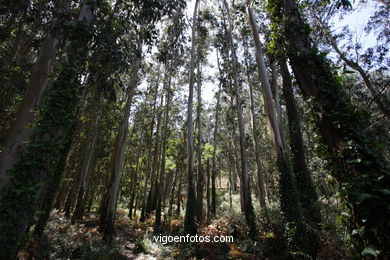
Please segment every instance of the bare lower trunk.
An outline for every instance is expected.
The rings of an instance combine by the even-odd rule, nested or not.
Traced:
[[[197,94],[197,121],[198,133],[197,140],[197,196],[196,201],[197,199],[196,217],[198,223],[204,223],[203,214],[203,194],[204,178],[202,160],[202,124],[201,120],[202,108],[201,83],[201,76],[200,65],[198,64]]]
[[[164,184],[165,180],[165,176],[166,166],[165,168],[166,152],[167,142],[169,130],[168,128],[169,122],[170,101],[171,97],[171,75],[168,75],[169,79],[166,91],[166,96],[165,113],[164,118],[165,122],[164,123],[164,131],[162,143],[161,159],[161,163],[159,183],[157,186],[156,194],[158,194],[157,202],[156,215],[155,226],[155,230],[159,230],[161,225],[161,219],[162,209],[161,209],[165,199],[165,186]]]
[[[270,132],[274,134],[275,149],[277,157],[277,165],[280,176],[279,182],[281,207],[284,217],[285,230],[287,238],[287,243],[289,250],[294,250],[315,256],[316,252],[309,252],[306,228],[305,228],[299,203],[299,199],[296,185],[296,181],[291,168],[290,165],[281,128],[281,124],[277,116],[277,111],[272,96],[271,88],[266,70],[262,48],[255,19],[251,9],[249,1],[247,0],[246,3],[246,7],[247,15],[251,29],[255,47],[255,51],[258,73],[260,78],[265,106],[265,110],[269,121]],[[295,233],[288,232],[289,228],[295,228]]]
[[[229,43],[232,57],[231,57],[233,65],[232,66],[233,71],[234,89],[236,100],[236,109],[238,120],[238,125],[240,146],[241,166],[241,180],[242,186],[240,187],[243,197],[246,221],[249,227],[249,234],[252,239],[257,239],[257,230],[254,211],[251,198],[250,188],[250,184],[248,168],[248,161],[246,147],[246,139],[244,123],[243,115],[242,110],[242,103],[238,78],[238,67],[236,54],[232,35],[233,25],[231,20],[229,7],[226,0],[224,0],[224,4],[226,9],[228,20],[229,27],[228,32]]]
[[[85,198],[86,192],[86,186],[88,177],[90,172],[92,157],[94,153],[97,135],[98,126],[100,118],[100,112],[99,110],[95,112],[95,118],[90,130],[87,147],[86,154],[83,162],[81,174],[76,190],[77,197],[76,206],[74,212],[72,216],[72,220],[73,224],[76,220],[82,219],[84,211]],[[99,104],[102,97],[100,95]]]
[[[140,67],[140,62],[141,57],[137,57],[137,59],[135,62],[132,73],[132,82],[129,84],[126,95],[127,97],[124,114],[118,134],[112,158],[112,165],[111,169],[113,178],[108,194],[109,194],[108,199],[107,220],[104,226],[104,239],[110,242],[112,239],[114,231],[114,225],[117,197],[119,189],[120,184],[123,161],[123,153],[125,149],[126,140],[128,131],[128,122],[133,96],[138,83],[138,71]]]
[[[249,88],[250,100],[250,109],[252,129],[252,133],[254,142],[254,146],[255,156],[257,171],[258,182],[258,186],[260,201],[260,207],[264,208],[266,205],[267,193],[266,195],[265,183],[266,185],[264,174],[264,170],[262,166],[262,163],[260,155],[260,150],[259,141],[258,128],[255,116],[254,101],[253,89],[249,71],[247,68],[247,75]],[[248,64],[245,65],[248,67]]]
[[[215,217],[216,215],[216,205],[217,201],[216,194],[216,170],[217,172],[216,163],[216,159],[217,139],[218,128],[219,116],[219,111],[221,91],[222,85],[221,85],[218,91],[217,96],[217,101],[215,115],[215,123],[213,137],[213,149],[212,160],[211,181],[211,216],[209,217]]]
[[[194,175],[194,166],[193,143],[193,98],[194,82],[195,54],[196,32],[198,9],[200,1],[196,0],[193,14],[192,29],[192,35],[191,42],[192,40],[191,53],[190,67],[189,76],[189,86],[188,109],[187,113],[188,135],[188,165],[187,198],[186,213],[184,223],[184,229],[187,234],[194,235],[197,233],[197,228],[195,220],[196,206],[195,186]]]

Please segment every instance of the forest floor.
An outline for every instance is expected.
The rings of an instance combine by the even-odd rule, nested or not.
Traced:
[[[44,260],[59,259],[123,260],[128,259],[142,260],[155,259],[199,259],[287,259],[288,255],[286,251],[283,235],[280,216],[277,211],[269,211],[268,216],[259,218],[259,238],[256,242],[248,238],[245,221],[240,214],[229,212],[228,216],[224,215],[206,225],[198,227],[198,234],[205,236],[233,236],[234,240],[232,243],[170,243],[164,244],[155,242],[153,238],[154,232],[154,216],[143,223],[136,220],[130,220],[127,215],[127,210],[118,209],[115,226],[116,230],[116,235],[113,242],[109,245],[102,241],[102,235],[99,229],[99,221],[98,214],[88,213],[82,221],[74,224],[61,213],[53,211],[45,231],[45,237],[43,241],[30,243],[25,249],[19,252],[19,259],[25,260],[30,259],[40,259]],[[345,259],[345,253],[344,246],[335,234],[340,232],[325,219],[325,225],[320,237],[322,246],[317,259]],[[182,235],[182,218],[172,220],[169,225],[165,225],[161,234],[166,235]]]

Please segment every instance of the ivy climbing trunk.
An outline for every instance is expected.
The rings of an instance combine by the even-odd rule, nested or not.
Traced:
[[[293,91],[291,78],[286,62],[280,62],[281,73],[283,80],[283,93],[288,117],[288,121],[290,145],[292,156],[292,164],[298,186],[299,193],[303,216],[314,232],[312,232],[313,238],[311,244],[319,249],[318,236],[317,236],[320,229],[321,217],[320,206],[318,200],[318,195],[316,190],[309,170],[306,162],[305,153],[301,128],[301,121],[299,117]]]
[[[370,136],[366,130],[369,123],[367,113],[357,110],[352,105],[350,99],[343,90],[342,85],[331,66],[330,62],[324,57],[312,43],[309,34],[311,29],[302,18],[298,4],[293,0],[273,0],[268,3],[268,9],[272,19],[274,35],[281,35],[280,30],[285,37],[272,39],[286,46],[286,53],[300,89],[304,96],[308,99],[314,122],[317,127],[322,138],[322,142],[326,148],[321,152],[328,160],[333,170],[332,174],[339,182],[342,196],[350,213],[349,224],[351,230],[361,230],[352,234],[356,248],[362,250],[369,246],[380,251],[381,257],[385,258],[390,255],[390,234],[387,229],[390,225],[389,213],[390,194],[387,189],[390,185],[390,176],[388,172],[388,166],[379,149],[375,137]]]
[[[307,239],[307,231],[304,224],[300,206],[299,198],[296,181],[291,168],[285,145],[286,142],[282,139],[283,137],[272,96],[271,88],[266,69],[264,60],[264,56],[261,42],[259,37],[258,30],[253,13],[251,9],[249,1],[246,1],[246,10],[255,46],[255,54],[258,72],[260,79],[265,106],[265,110],[269,121],[270,134],[274,137],[275,149],[277,157],[277,165],[280,176],[279,183],[279,189],[281,205],[281,210],[283,215],[288,248],[291,254],[309,254],[314,258],[317,253],[310,250],[309,242]]]
[[[8,183],[10,175],[6,174],[6,171],[11,168],[17,159],[17,153],[23,142],[27,139],[31,132],[30,128],[27,126],[34,121],[36,111],[41,103],[41,97],[47,85],[48,80],[48,76],[55,58],[59,42],[61,38],[64,24],[70,11],[70,0],[61,0],[55,2],[54,17],[55,17],[53,22],[40,51],[37,61],[33,67],[29,83],[26,94],[22,102],[16,115],[15,121],[9,130],[5,140],[6,140],[6,144],[0,155],[0,188]]]
[[[17,251],[24,243],[29,228],[34,222],[36,200],[40,191],[41,184],[55,175],[68,152],[72,131],[77,114],[77,109],[80,104],[81,89],[78,77],[87,58],[88,51],[87,47],[92,35],[90,26],[94,17],[95,0],[82,2],[79,18],[74,27],[69,39],[70,43],[66,57],[62,60],[58,75],[51,89],[36,125],[32,132],[31,140],[19,157],[17,161],[8,172],[11,178],[9,183],[2,188],[0,195],[0,243],[0,254],[3,259],[11,259],[15,258]]]

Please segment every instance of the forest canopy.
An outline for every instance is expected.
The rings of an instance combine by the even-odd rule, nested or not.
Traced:
[[[332,1],[282,0],[253,1],[155,0],[0,0],[0,259],[322,259],[390,259],[390,90],[389,21],[390,5],[387,0]],[[187,237],[196,237],[196,241],[182,242]]]

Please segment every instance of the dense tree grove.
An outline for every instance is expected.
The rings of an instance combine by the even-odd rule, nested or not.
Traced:
[[[141,0],[90,0],[18,1],[0,0],[0,259],[186,259],[390,259],[390,145],[389,2],[381,0],[357,1],[340,0],[326,1],[269,0],[265,1]],[[217,243],[164,241],[155,238],[167,236],[232,237],[231,241]],[[359,27],[355,25],[358,15],[362,17]]]

